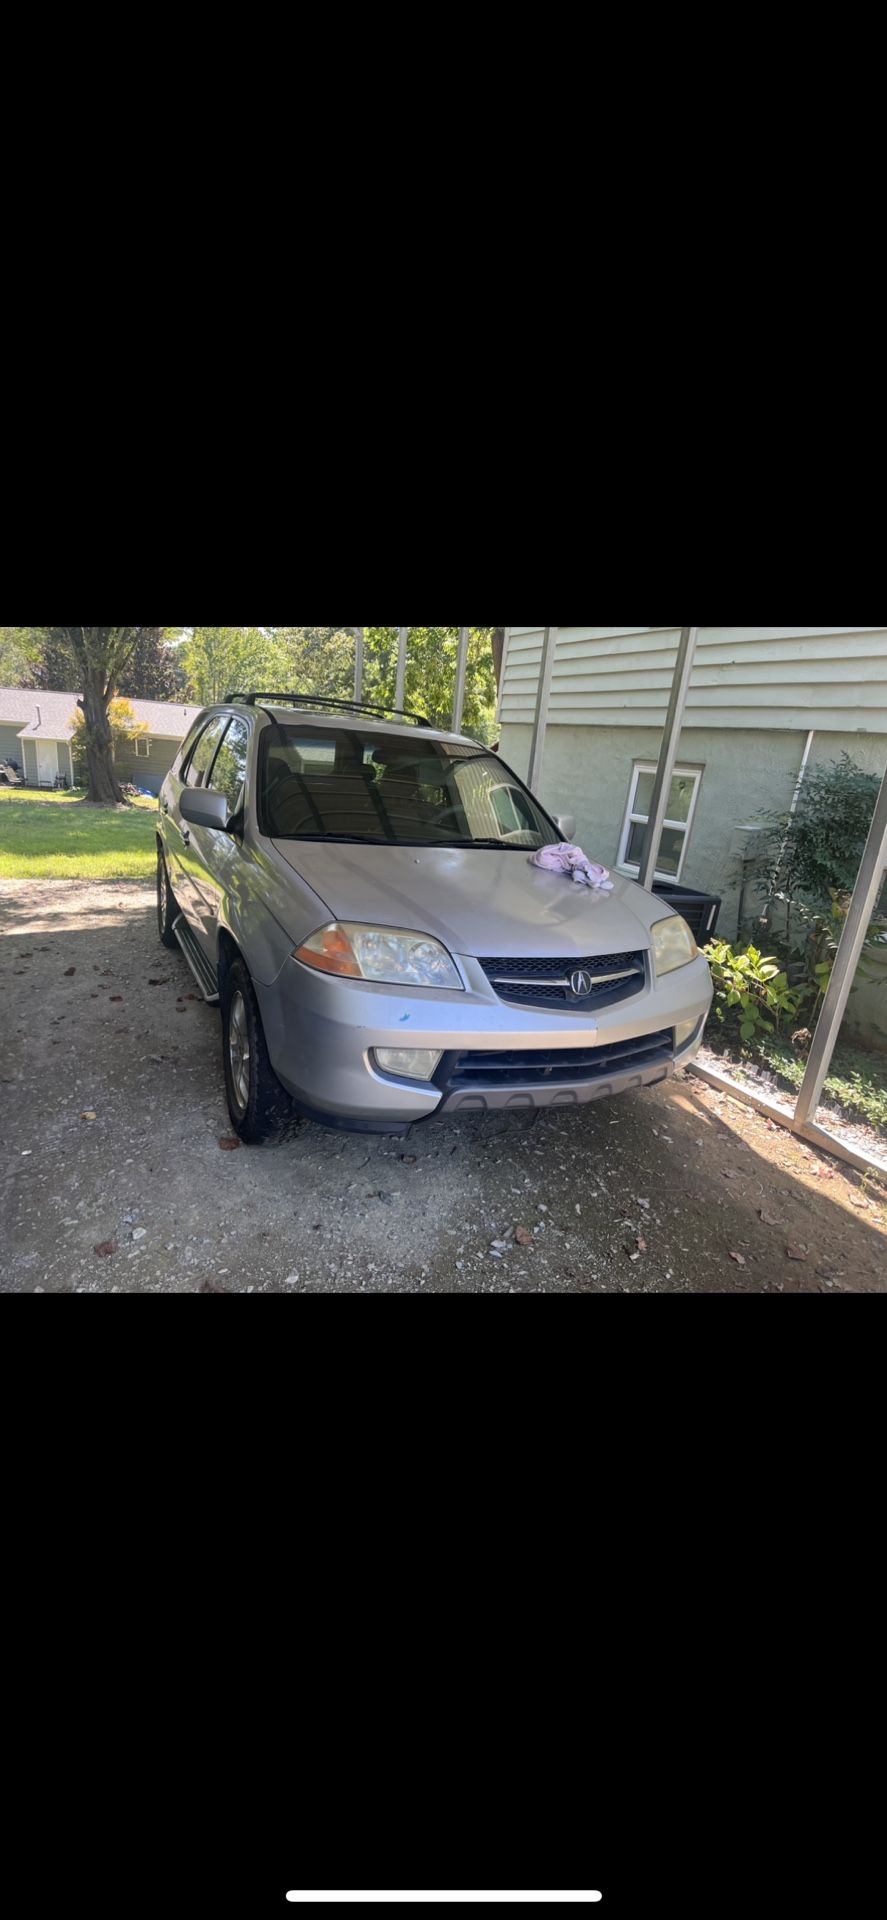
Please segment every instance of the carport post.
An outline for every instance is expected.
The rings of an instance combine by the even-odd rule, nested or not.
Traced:
[[[402,713],[405,697],[405,685],[409,631],[409,627],[398,627],[398,654],[395,705],[395,710]]]
[[[650,810],[650,816],[640,864],[639,880],[642,887],[651,891],[655,878],[668,802],[680,741],[699,629],[685,626],[682,630],[676,661],[669,705]]]
[[[512,627],[505,627],[496,712],[496,727],[501,729],[508,658]]]
[[[470,638],[470,627],[460,627],[459,632],[459,644],[453,716],[453,732],[459,734],[462,728],[466,689],[468,654]]]
[[[559,632],[559,627],[546,627],[544,631],[543,644],[534,727],[527,784],[533,792],[538,792],[542,771],[554,664]]]
[[[795,1110],[794,1127],[799,1130],[815,1118],[870,925],[874,916],[882,879],[887,862],[887,777],[886,773],[828,989],[819,1019]]]
[[[355,632],[355,702],[361,702],[363,694],[364,665],[365,657],[365,627],[356,627]]]

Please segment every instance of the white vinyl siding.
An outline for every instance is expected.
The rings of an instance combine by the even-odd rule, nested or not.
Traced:
[[[822,628],[702,627],[700,631],[685,723],[687,727],[887,732],[887,628]],[[561,627],[558,632],[548,725],[661,726],[665,719],[680,632],[676,627]],[[502,726],[532,724],[535,712],[544,628],[511,628],[502,700]]]

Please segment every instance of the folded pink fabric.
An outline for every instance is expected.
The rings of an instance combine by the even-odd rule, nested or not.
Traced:
[[[545,847],[532,856],[530,864],[547,871],[560,873],[570,878],[573,883],[590,887],[602,891],[614,891],[614,884],[606,868],[589,860],[581,848],[570,843],[561,843],[556,846]]]

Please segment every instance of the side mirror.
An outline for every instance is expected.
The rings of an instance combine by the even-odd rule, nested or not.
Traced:
[[[181,795],[179,809],[182,819],[192,825],[227,832],[230,816],[229,804],[226,795],[210,789],[186,789]]]
[[[557,816],[557,825],[564,842],[572,843],[576,832],[576,816],[568,814]]]

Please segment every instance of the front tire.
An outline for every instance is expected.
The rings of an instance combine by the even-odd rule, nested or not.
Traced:
[[[157,865],[157,912],[159,937],[164,947],[171,950],[178,949],[179,944],[173,929],[180,911],[171,887],[163,849],[158,844]]]
[[[258,1004],[250,975],[242,958],[236,957],[225,967],[222,992],[223,1063],[228,1107],[232,1125],[240,1138],[248,1145],[256,1145],[276,1140],[292,1115],[292,1103],[273,1070],[267,1048]]]

